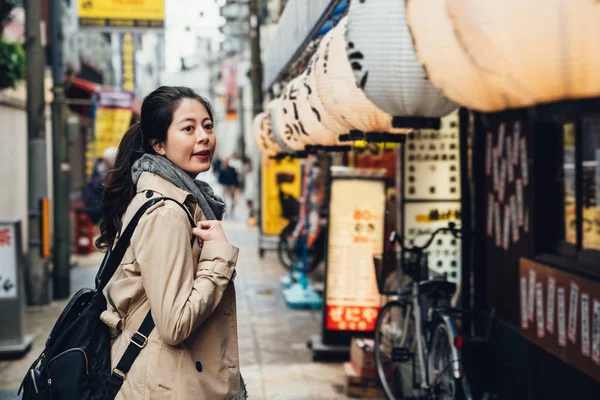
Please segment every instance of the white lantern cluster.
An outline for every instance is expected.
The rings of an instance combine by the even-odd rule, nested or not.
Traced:
[[[600,27],[600,8],[594,0],[504,0],[500,2],[471,0],[407,0],[407,20],[414,37],[418,58],[428,72],[429,79],[450,99],[469,108],[488,112],[525,107],[568,99],[580,99],[600,96]]]
[[[427,75],[417,58],[409,29],[406,23],[405,0],[365,0],[351,2],[348,13],[347,42],[347,56],[357,84],[373,103],[390,115],[396,117],[396,125],[402,126],[415,125],[429,126],[427,120],[434,120],[439,123],[439,119],[457,108],[456,104],[450,101],[427,79]]]

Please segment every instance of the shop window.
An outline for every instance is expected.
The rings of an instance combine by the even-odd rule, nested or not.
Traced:
[[[600,118],[593,119],[584,119],[582,126],[583,154],[583,162],[582,171],[583,181],[582,200],[583,218],[582,233],[583,239],[582,248],[587,249],[600,250]]]
[[[576,245],[576,234],[577,230],[576,215],[576,208],[575,155],[575,124],[568,124],[563,126],[563,178],[564,218],[564,236],[562,239],[568,244]]]
[[[562,190],[562,222],[563,226],[560,232],[557,253],[564,257],[588,264],[595,264],[600,271],[600,118],[584,118],[577,122],[563,125],[562,130],[562,173],[560,185]]]

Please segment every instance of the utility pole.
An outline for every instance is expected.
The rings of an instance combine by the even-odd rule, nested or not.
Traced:
[[[54,218],[53,222],[54,230],[54,245],[53,249],[54,263],[53,281],[54,285],[54,299],[66,299],[70,294],[70,239],[69,198],[70,166],[68,154],[68,143],[64,120],[64,77],[63,54],[63,37],[61,20],[62,6],[62,0],[50,0],[51,61],[52,65],[53,87],[52,118],[53,182]]]
[[[246,155],[245,132],[245,111],[244,90],[243,86],[238,86],[238,99],[239,97],[238,106],[238,116],[240,124],[239,123],[240,129],[238,143],[238,148],[239,156],[242,160]]]
[[[24,4],[26,13],[26,38],[25,42],[26,60],[27,105],[28,149],[28,213],[29,217],[28,230],[27,276],[26,283],[29,304],[36,305],[48,304],[51,300],[49,286],[47,261],[42,254],[42,238],[40,201],[47,196],[47,169],[45,123],[44,72],[45,63],[41,32],[42,9],[40,0],[26,0]]]
[[[260,20],[258,16],[258,12],[260,0],[249,0],[250,28],[250,35],[251,67],[251,77],[253,104],[253,118],[262,111],[263,98],[262,93],[263,71],[261,58],[260,39]]]

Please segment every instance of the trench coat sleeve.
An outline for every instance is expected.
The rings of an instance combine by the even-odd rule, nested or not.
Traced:
[[[176,211],[167,207],[161,207],[141,219],[132,242],[141,273],[143,286],[149,301],[151,312],[159,335],[166,344],[177,345],[188,337],[217,307],[229,283],[237,261],[238,249],[226,243],[205,243],[200,263],[196,266],[190,244],[190,225],[188,219]]]

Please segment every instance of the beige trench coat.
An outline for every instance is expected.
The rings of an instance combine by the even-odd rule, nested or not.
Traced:
[[[116,399],[195,399],[237,399],[240,389],[240,379],[235,291],[234,282],[238,248],[223,242],[206,242],[201,249],[196,239],[191,247],[191,226],[184,210],[171,200],[152,206],[140,220],[121,264],[107,286],[108,309],[113,320],[121,319],[124,331],[113,341],[111,355],[113,369],[117,365],[133,334],[141,324],[148,310],[152,310],[155,327],[148,339],[148,343],[133,364]],[[137,185],[137,193],[123,217],[124,227],[144,202],[153,197],[170,197],[185,205],[196,221],[206,219],[190,193],[180,189],[157,175],[146,172],[141,175]]]

